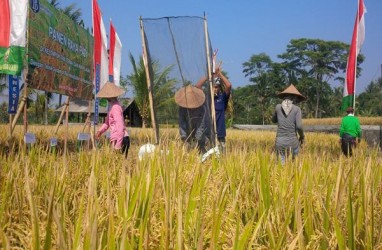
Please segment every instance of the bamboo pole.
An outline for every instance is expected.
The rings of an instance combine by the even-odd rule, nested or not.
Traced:
[[[142,18],[140,16],[140,28],[142,41],[143,57],[144,64],[145,68],[147,83],[149,99],[151,116],[152,125],[154,130],[155,141],[155,145],[159,143],[159,128],[157,125],[156,119],[156,115],[154,109],[154,108],[153,85],[151,77],[151,73],[149,65],[148,53],[147,52],[146,41],[144,31]]]
[[[92,105],[92,101],[89,101],[88,106],[88,111],[86,119],[83,127],[82,132],[85,132],[86,128],[88,128],[87,132],[88,131],[89,131],[91,127],[90,124],[91,111]]]
[[[211,113],[213,128],[214,142],[214,146],[217,145],[216,123],[215,105],[214,102],[214,94],[213,83],[211,67],[210,48],[210,46],[208,36],[207,20],[205,14],[204,15],[204,25],[205,37],[206,53],[207,57],[208,75],[209,83],[211,99]]]
[[[12,138],[13,130],[12,126],[13,116],[11,113],[9,116],[9,131],[8,144],[9,148],[11,148],[12,142]]]
[[[69,108],[69,98],[68,96],[65,110],[65,129],[64,146],[64,154],[66,158],[67,148],[68,132],[68,126],[69,122],[68,124]]]
[[[25,93],[24,94],[21,99],[20,103],[18,107],[18,109],[13,119],[11,127],[12,127],[12,131],[14,131],[17,121],[20,116],[20,115],[24,108],[24,106],[26,103],[27,97]],[[26,85],[24,85],[24,88],[26,88]],[[26,92],[25,90],[24,92]],[[12,134],[11,135],[12,137]]]
[[[54,133],[54,135],[57,135],[58,130],[63,118],[63,116],[68,108],[69,106],[69,97],[68,95],[65,103],[64,105],[66,106],[62,109],[62,110],[58,121],[55,128]]]
[[[28,129],[28,125],[27,110],[27,103],[25,102],[23,106],[24,106],[23,109],[23,118],[24,130],[24,134],[27,133]]]
[[[89,101],[87,117],[83,128],[82,132],[85,132],[86,128],[87,128],[88,133],[90,133],[90,137],[92,145],[92,147],[95,151],[96,147],[95,140],[95,133],[92,132],[91,128],[91,124],[90,119],[91,115],[92,101]],[[94,128],[95,130],[95,125]]]

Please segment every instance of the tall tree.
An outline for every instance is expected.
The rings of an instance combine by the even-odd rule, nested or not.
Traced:
[[[366,88],[364,92],[360,94],[356,100],[358,103],[359,108],[355,110],[359,110],[362,115],[373,116],[382,116],[382,78],[380,78],[376,81],[372,81]]]
[[[258,116],[259,110],[257,104],[255,100],[256,99],[255,94],[255,86],[253,84],[240,87],[236,88],[232,93],[232,99],[234,100],[233,107],[235,111],[234,119],[234,123],[241,124],[254,124],[259,123],[262,118]]]
[[[314,109],[314,116],[318,117],[320,106],[320,102],[324,95],[323,91],[330,86],[328,82],[336,77],[340,73],[344,73],[346,69],[347,55],[348,55],[349,45],[338,41],[325,41],[318,39],[311,39],[303,38],[299,39],[292,39],[288,45],[286,52],[278,56],[286,63],[290,65],[291,69],[299,80],[304,79],[312,79],[304,81],[314,85],[310,90],[314,92],[307,93],[310,97],[314,97],[315,102]],[[361,55],[358,58],[358,65],[363,62],[365,56]],[[361,73],[361,69],[357,69],[357,73]]]
[[[261,53],[262,54],[252,55],[249,61],[243,63],[243,71],[246,77],[250,77],[249,80],[254,83],[253,89],[256,103],[260,104],[260,110],[262,119],[262,124],[266,124],[266,117],[270,118],[272,110],[270,108],[271,104],[272,104],[277,91],[281,89],[281,86],[284,86],[287,80],[286,74],[283,65],[273,62],[267,54]]]

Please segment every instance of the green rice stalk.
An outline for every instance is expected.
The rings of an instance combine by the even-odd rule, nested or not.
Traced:
[[[212,229],[211,241],[211,245],[212,249],[219,248],[218,245],[219,234],[221,229],[222,219],[224,218],[222,218],[226,203],[226,199],[227,199],[226,193],[228,189],[228,184],[227,184],[220,190],[217,202],[217,207],[215,207],[215,203],[213,209],[212,222],[212,226],[211,231]]]
[[[253,220],[250,220],[245,226],[239,237],[235,237],[238,241],[234,243],[234,249],[246,249],[246,245],[247,247],[249,240],[250,242],[250,236],[253,235],[254,224]]]
[[[75,223],[75,230],[73,240],[73,249],[80,249],[81,243],[81,233],[83,224],[84,208],[84,200],[82,197],[80,204],[78,208],[78,212],[77,217]]]
[[[180,250],[184,248],[183,245],[183,215],[182,211],[183,211],[182,205],[183,201],[182,198],[183,193],[182,195],[179,191],[177,201],[177,235],[176,240],[177,244],[177,249],[181,249]]]
[[[326,240],[324,239],[329,238],[330,232],[330,225],[331,218],[330,220],[331,206],[331,195],[333,191],[333,185],[328,184],[326,187],[327,188],[326,193],[325,199],[323,202],[323,211],[322,215],[323,219],[322,224],[322,229],[325,237],[323,237],[320,243],[320,247],[323,249],[327,249],[329,246],[329,242]]]
[[[341,182],[342,182],[343,174],[342,164],[340,164],[338,170],[336,185],[335,191],[335,195],[334,206],[336,213],[338,213],[340,209],[340,197],[342,189]]]
[[[256,239],[257,238],[258,238],[259,233],[264,222],[264,218],[266,218],[266,214],[264,212],[256,222],[254,226],[254,228],[252,232],[251,238],[248,245],[251,246],[253,246]]]
[[[0,245],[1,249],[8,250],[12,249],[10,248],[10,244],[9,240],[1,228],[0,226],[0,238],[1,240]]]
[[[30,214],[32,225],[32,243],[31,248],[36,249],[40,249],[39,225],[38,217],[32,193],[30,181],[28,173],[29,172],[29,168],[27,163],[26,162],[24,169],[25,188],[26,194],[28,201],[30,210]]]
[[[148,239],[147,239],[149,227],[148,229],[149,221],[149,219],[151,204],[153,198],[155,183],[155,178],[154,178],[156,170],[155,167],[152,167],[148,173],[146,174],[146,178],[145,183],[142,187],[141,192],[141,199],[139,211],[140,211],[139,216],[139,220],[141,221],[139,224],[139,230],[140,234],[139,239],[139,248],[137,249],[142,249],[145,245],[144,243],[148,244]],[[156,166],[154,160],[151,166]]]
[[[304,225],[302,225],[298,232],[296,236],[290,244],[289,243],[288,249],[296,249],[297,242],[298,244],[299,242],[299,246],[298,249],[305,249],[305,245],[303,244],[301,244],[301,239],[303,236]]]
[[[55,223],[57,227],[58,235],[57,233],[58,241],[57,245],[59,249],[72,249],[70,245],[70,241],[68,240],[67,239],[65,232],[66,225],[65,222],[65,217],[64,215],[66,210],[64,207],[64,205],[61,205],[61,212],[60,216],[57,214],[56,209],[53,209],[53,216]]]
[[[307,242],[309,242],[314,234],[314,210],[313,205],[314,207],[314,200],[312,196],[313,192],[314,178],[313,180],[314,175],[313,175],[311,170],[311,166],[308,165],[306,161],[303,164],[302,171],[304,174],[304,181],[303,179],[304,184],[303,197],[304,195],[303,201],[302,199],[304,210],[303,210],[304,230],[304,234],[302,235],[302,239],[305,234]]]
[[[355,249],[355,243],[354,226],[353,207],[353,203],[352,194],[353,190],[352,185],[352,178],[350,178],[349,181],[348,186],[348,190],[347,217],[347,228],[349,237],[348,240],[348,247],[351,249]]]
[[[270,209],[271,201],[271,195],[270,188],[269,183],[270,185],[269,167],[268,163],[262,161],[262,158],[260,153],[258,153],[259,158],[262,162],[260,164],[260,190],[262,205],[264,210],[259,212],[264,213],[262,212],[267,211]]]
[[[202,227],[203,217],[203,206],[205,198],[205,193],[203,192],[206,187],[206,183],[209,178],[211,172],[211,168],[209,168],[205,171],[201,171],[201,169],[197,166],[195,166],[193,172],[195,173],[193,178],[192,185],[187,197],[185,214],[184,219],[185,226],[184,227],[186,237],[192,237],[190,236],[195,235],[193,245],[197,246],[200,240],[198,236],[203,237]]]
[[[85,236],[84,241],[84,248],[87,249],[95,249],[99,238],[97,236],[97,193],[96,191],[97,187],[97,183],[95,175],[95,170],[93,166],[91,172],[89,179],[88,180],[88,199],[85,218],[86,223],[84,228],[85,232],[84,231]]]
[[[107,175],[107,181],[106,179],[107,185],[107,196],[108,216],[108,224],[107,243],[108,249],[116,249],[115,241],[116,242],[115,232],[114,227],[115,229],[114,216],[114,211],[112,201],[111,193],[110,188],[111,190],[110,184],[109,171]]]
[[[12,200],[13,193],[14,181],[16,177],[14,175],[15,171],[10,170],[7,174],[6,179],[9,180],[0,184],[0,187],[2,191],[0,203],[0,225],[1,225],[6,222],[6,211],[8,210],[8,206],[11,205],[8,201]],[[2,171],[6,171],[3,168]],[[1,174],[1,169],[0,172]]]
[[[56,181],[54,181],[53,185],[51,188],[49,199],[49,203],[47,217],[47,222],[45,240],[44,249],[46,250],[51,249],[52,245],[52,231],[53,213],[54,197],[56,189]]]
[[[172,230],[171,209],[171,203],[170,174],[169,172],[170,170],[168,166],[164,166],[159,168],[160,180],[162,189],[162,193],[164,201],[164,223],[163,221],[164,230],[163,235],[165,240],[164,241],[164,246],[166,249],[170,246],[172,237]]]
[[[344,236],[338,221],[337,216],[338,215],[334,215],[333,217],[333,221],[335,232],[336,237],[337,241],[337,246],[339,250],[344,250],[346,249]]]

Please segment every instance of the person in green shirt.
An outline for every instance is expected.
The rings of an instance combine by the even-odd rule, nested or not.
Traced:
[[[354,110],[352,107],[348,107],[346,111],[347,115],[343,117],[340,128],[340,140],[342,152],[343,152],[345,156],[352,156],[352,148],[356,147],[357,142],[356,140],[358,137],[358,143],[360,142],[361,138],[362,132],[359,119],[355,116],[354,115]]]

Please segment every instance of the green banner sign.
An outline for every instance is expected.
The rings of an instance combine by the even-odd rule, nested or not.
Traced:
[[[66,15],[55,8],[45,0],[39,0],[38,8],[35,6],[30,6],[29,16],[28,39],[28,44],[29,48],[28,55],[28,83],[30,87],[51,92],[88,100],[92,99],[93,95],[93,38],[87,30],[78,25]]]

